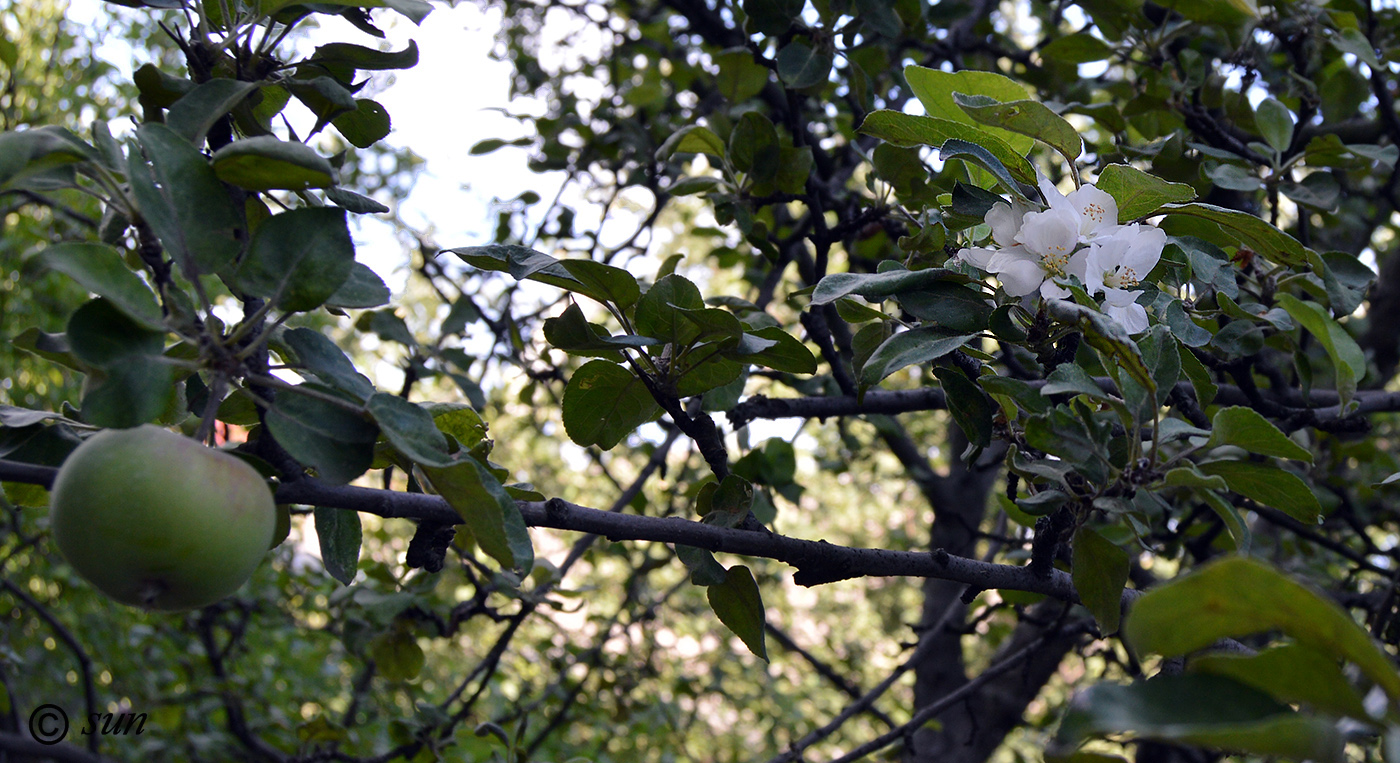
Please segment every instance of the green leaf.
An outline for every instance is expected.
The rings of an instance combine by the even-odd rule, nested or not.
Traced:
[[[48,268],[64,273],[92,292],[108,299],[112,305],[145,328],[164,332],[162,312],[151,290],[126,264],[117,250],[104,244],[69,242],[48,247],[41,252],[40,261]]]
[[[191,263],[204,273],[220,272],[239,255],[244,243],[243,216],[203,155],[189,142],[164,125],[147,123],[137,129],[137,144],[130,147],[128,154],[129,179],[141,213],[172,257],[184,267]]]
[[[837,298],[834,303],[838,316],[848,323],[855,324],[876,320],[889,320],[890,316],[881,311],[870,307],[860,301],[847,297]]]
[[[713,131],[702,125],[689,125],[672,134],[657,150],[656,157],[659,161],[664,161],[676,153],[703,153],[722,160],[726,152],[725,144]]]
[[[265,415],[266,426],[277,442],[301,463],[313,467],[324,480],[339,484],[348,483],[365,472],[372,464],[378,428],[364,417],[335,404],[291,390],[282,390]]]
[[[1025,99],[1003,102],[989,96],[953,92],[953,101],[975,121],[985,125],[1003,129],[1042,141],[1060,153],[1072,168],[1077,159],[1083,152],[1083,142],[1077,130],[1065,119],[1040,102]]]
[[[1064,363],[1056,367],[1046,379],[1046,384],[1041,387],[1040,394],[1048,396],[1062,394],[1085,395],[1093,399],[1107,402],[1114,396],[1104,391],[1082,367],[1072,363]]]
[[[753,654],[767,662],[765,639],[765,611],[757,584],[751,572],[746,566],[738,565],[727,569],[724,583],[707,587],[707,598],[711,607],[721,622],[743,642]]]
[[[1172,10],[1178,11],[1186,18],[1203,24],[1223,26],[1238,26],[1242,23],[1260,18],[1260,14],[1255,0],[1175,0],[1166,6]]]
[[[697,495],[696,510],[704,523],[721,527],[730,528],[738,526],[747,516],[754,503],[755,491],[751,482],[737,473],[729,473],[721,482],[707,482]]]
[[[534,554],[528,533],[518,506],[487,467],[474,459],[468,458],[446,467],[420,466],[433,488],[460,514],[482,549],[506,569],[529,570],[533,565]]]
[[[1128,685],[1101,683],[1075,696],[1057,734],[1057,743],[1072,748],[1088,737],[1123,734],[1184,744],[1220,748],[1254,755],[1341,763],[1343,740],[1341,734],[1329,719],[1300,715],[1257,690],[1224,677],[1205,675],[1166,675]]]
[[[704,301],[698,289],[691,281],[677,274],[671,274],[660,279],[642,295],[636,306],[634,321],[637,333],[683,348],[695,340],[700,331],[695,321],[685,316],[676,308],[705,309]]]
[[[901,306],[913,316],[958,333],[975,333],[987,330],[994,307],[988,303],[986,295],[980,290],[950,281],[938,281],[917,290],[905,291],[896,296]]]
[[[581,446],[597,445],[604,450],[610,450],[639,426],[652,420],[659,412],[658,406],[643,382],[622,366],[603,360],[593,360],[579,368],[570,378],[563,397],[563,420],[567,434],[573,442]]]
[[[1277,427],[1251,408],[1240,406],[1233,406],[1218,410],[1212,420],[1212,433],[1207,448],[1223,445],[1232,445],[1253,453],[1264,455],[1312,462],[1312,455],[1308,450],[1290,439]]]
[[[394,628],[374,638],[371,642],[369,654],[374,663],[376,672],[386,680],[393,682],[404,682],[411,681],[419,675],[425,665],[425,655],[411,631],[404,628]]]
[[[744,369],[742,364],[719,355],[711,355],[710,348],[714,345],[702,345],[686,357],[685,361],[677,366],[672,374],[675,384],[675,392],[678,397],[683,398],[700,395],[731,383],[742,377]]]
[[[776,55],[775,62],[777,73],[787,87],[799,90],[825,83],[829,76],[834,60],[833,52],[826,45],[818,45],[815,49],[800,40],[793,40],[781,48]]]
[[[280,140],[273,136],[259,136],[236,141],[216,151],[212,158],[214,170],[220,180],[247,190],[259,191],[276,190],[304,190],[310,188],[326,188],[335,185],[335,172],[329,161],[305,144]]]
[[[279,309],[290,312],[311,310],[326,302],[348,279],[353,268],[355,252],[346,221],[346,212],[340,208],[320,207],[294,209],[268,218],[258,226],[245,257],[237,269],[236,280],[240,288],[252,295],[271,298]]]
[[[1009,192],[1022,197],[1026,196],[1005,165],[991,152],[974,142],[957,139],[949,139],[939,148],[940,158],[944,159],[957,158],[971,161],[989,172],[998,183]]]
[[[1003,396],[1013,401],[1021,408],[1033,414],[1042,414],[1048,411],[1052,406],[1051,402],[1040,394],[1038,390],[1021,380],[1007,377],[984,374],[978,377],[977,381],[989,394]]]
[[[1240,510],[1218,493],[1212,490],[1201,490],[1199,495],[1224,523],[1235,545],[1236,549],[1242,553],[1248,552],[1252,543],[1252,533],[1241,514]],[[1213,479],[1222,479],[1217,476]]]
[[[1270,97],[1261,102],[1255,112],[1255,121],[1266,142],[1277,151],[1282,152],[1288,149],[1292,142],[1294,131],[1294,121],[1291,112],[1277,99]]]
[[[814,374],[817,369],[817,359],[809,349],[799,340],[776,325],[745,333],[747,335],[774,343],[754,353],[741,354],[738,348],[730,355],[745,362],[764,366],[777,371],[798,374]]]
[[[1102,634],[1110,635],[1118,631],[1122,610],[1122,594],[1128,578],[1130,562],[1127,552],[1087,526],[1081,526],[1075,533],[1072,546],[1072,580],[1082,602],[1094,617]]]
[[[734,314],[724,309],[707,307],[699,308],[678,307],[675,308],[679,314],[694,325],[698,333],[689,342],[704,342],[719,341],[725,344],[735,343],[744,332],[743,325]]]
[[[871,300],[879,300],[915,291],[933,288],[935,284],[945,281],[966,281],[965,277],[951,270],[935,268],[911,271],[900,268],[876,273],[834,273],[821,278],[812,294],[811,305],[818,306],[829,304],[841,298],[856,295]]]
[[[921,327],[895,334],[881,344],[871,355],[859,372],[859,382],[862,387],[874,386],[886,377],[908,366],[927,362],[943,356],[957,349],[973,339],[975,335],[951,334],[940,327]]]
[[[356,110],[333,117],[332,123],[345,139],[358,148],[368,148],[389,134],[392,128],[391,118],[386,109],[377,101],[366,99],[356,99]]]
[[[463,247],[448,250],[469,264],[484,270],[509,273],[518,280],[528,279],[555,286],[605,303],[607,298],[571,274],[558,259],[526,247],[514,245],[488,245],[476,247]]]
[[[63,167],[85,161],[98,159],[99,155],[97,151],[68,130],[53,126],[44,126],[23,131],[0,133],[0,189],[8,189],[20,186],[24,181]]]
[[[358,106],[352,93],[346,85],[329,76],[318,76],[309,80],[301,79],[290,79],[282,81],[284,87],[316,116],[317,120],[309,134],[313,135],[320,131],[336,117],[356,111]]]
[[[1159,212],[1169,215],[1182,215],[1195,217],[1215,223],[1233,240],[1227,243],[1243,243],[1268,259],[1294,267],[1321,265],[1317,255],[1304,247],[1297,240],[1261,219],[1245,213],[1208,204],[1195,202],[1186,204],[1165,204],[1160,207]]]
[[[805,0],[742,0],[741,7],[752,25],[753,30],[769,36],[781,35],[791,27],[792,23],[802,12]]]
[[[389,8],[401,14],[417,25],[432,11],[432,5],[424,0],[316,0],[315,6],[324,6],[358,8]],[[257,0],[263,15],[271,16],[287,8],[302,4],[306,0]]]
[[[261,100],[248,111],[251,121],[263,132],[251,134],[265,134],[271,131],[272,119],[282,112],[290,101],[291,95],[283,86],[274,84],[263,84],[260,89]]]
[[[1182,370],[1191,383],[1198,402],[1202,406],[1207,406],[1213,401],[1220,388],[1212,379],[1209,371],[1195,354],[1190,351],[1183,341],[1178,348]]]
[[[53,334],[41,331],[35,327],[30,327],[12,337],[11,344],[16,348],[61,366],[78,371],[86,371],[86,366],[74,356],[65,336],[61,334]]]
[[[933,371],[944,390],[949,412],[970,443],[985,448],[991,445],[995,407],[983,390],[959,369],[945,366],[934,366]]]
[[[377,307],[389,303],[390,291],[381,278],[369,267],[359,262],[353,262],[346,280],[325,301],[327,307],[351,309],[361,309]]]
[[[1172,334],[1183,345],[1187,347],[1199,347],[1207,345],[1212,339],[1211,333],[1198,325],[1186,314],[1184,304],[1178,299],[1172,299],[1162,312],[1162,319]]]
[[[1195,189],[1186,184],[1167,181],[1128,165],[1114,164],[1106,166],[1099,174],[1094,186],[1112,196],[1118,205],[1118,222],[1123,223],[1149,216],[1164,204],[1188,202],[1196,197]]]
[[[767,68],[756,63],[751,52],[744,48],[735,48],[712,56],[712,60],[719,69],[716,84],[719,91],[731,104],[738,104],[759,94],[768,82],[770,74]]]
[[[17,64],[19,52],[18,47],[15,43],[6,38],[3,32],[0,32],[0,64],[3,64],[7,69],[13,70]],[[4,709],[8,713],[8,706]]]
[[[1332,35],[1329,41],[1340,51],[1344,53],[1350,53],[1372,68],[1377,68],[1382,66],[1373,44],[1361,30],[1355,27],[1347,29],[1342,29],[1339,34]]]
[[[318,331],[308,328],[300,327],[286,331],[281,338],[297,356],[297,368],[313,374],[324,383],[349,393],[361,400],[368,400],[375,392],[374,386],[367,377],[359,373],[345,353],[334,342]]]
[[[1064,64],[1074,65],[1102,60],[1111,56],[1112,48],[1105,42],[1087,32],[1081,32],[1056,38],[1040,50],[1041,55],[1048,60]]]
[[[1235,638],[1277,630],[1319,653],[1355,663],[1365,675],[1381,686],[1393,702],[1400,699],[1400,678],[1389,658],[1347,612],[1329,598],[1289,578],[1257,560],[1233,556],[1213,563],[1144,594],[1130,611],[1124,629],[1129,643],[1140,653],[1157,653],[1166,656],[1183,655],[1209,646],[1222,638]]]
[[[726,580],[727,570],[716,561],[714,556],[710,551],[677,543],[675,549],[677,556],[690,572],[690,583],[705,587],[723,584]]]
[[[1183,487],[1196,488],[1204,490],[1215,490],[1224,491],[1228,490],[1228,485],[1222,476],[1207,475],[1198,470],[1195,464],[1188,464],[1168,470],[1163,477],[1163,485],[1167,487]]]
[[[921,115],[912,115],[890,110],[877,110],[867,115],[857,131],[886,141],[894,145],[906,147],[924,145],[941,147],[949,140],[961,140],[981,146],[994,157],[1019,181],[1033,184],[1036,180],[1035,172],[1023,153],[990,132],[984,127],[953,120]]]
[[[454,438],[463,448],[469,450],[474,448],[486,438],[488,427],[471,406],[463,403],[426,403],[421,406],[430,412],[439,431]]]
[[[1142,387],[1155,395],[1156,391],[1155,380],[1146,365],[1136,344],[1119,324],[1096,310],[1065,300],[1047,300],[1049,315],[1056,320],[1076,327],[1082,332],[1087,343],[1106,357],[1111,359]]]
[[[165,124],[178,135],[196,147],[202,145],[208,132],[218,120],[224,117],[259,87],[258,83],[222,78],[215,78],[201,84],[183,96],[170,107]]]
[[[419,61],[419,52],[415,42],[410,39],[406,48],[400,51],[384,51],[348,43],[330,43],[316,48],[309,61],[324,66],[342,65],[361,70],[394,70],[413,68]]]
[[[1266,649],[1252,655],[1209,653],[1192,658],[1189,669],[1194,673],[1224,676],[1267,693],[1277,701],[1291,704],[1304,703],[1319,711],[1361,720],[1369,718],[1361,697],[1348,680],[1336,660],[1302,644],[1288,643]]]
[[[191,80],[168,74],[153,64],[147,63],[138,68],[133,75],[133,82],[138,88],[140,104],[148,113],[168,108],[184,95],[193,90],[197,86]]]
[[[1332,314],[1338,317],[1349,315],[1363,302],[1370,284],[1377,279],[1377,274],[1351,254],[1343,252],[1328,252],[1321,255],[1324,262],[1323,280]]]
[[[431,466],[448,466],[453,460],[448,450],[447,440],[437,428],[433,418],[427,410],[399,396],[386,393],[375,393],[370,397],[367,407],[391,445],[402,454],[417,464]]]
[[[953,93],[987,96],[1001,102],[1025,101],[1030,95],[1022,84],[1000,74],[985,71],[969,70],[949,72],[909,64],[904,70],[904,76],[914,94],[924,106],[928,117],[954,121],[973,126],[1009,145],[1015,153],[1023,156],[1034,146],[1034,138],[998,128],[980,125],[955,102]]]
[[[389,212],[390,208],[371,198],[337,187],[333,187],[324,190],[328,200],[352,213],[361,214],[380,214]]]
[[[744,112],[730,135],[728,154],[731,164],[737,171],[747,173],[756,182],[767,182],[776,178],[780,167],[780,149],[777,133],[771,121],[761,113],[753,111]]]
[[[1304,480],[1292,472],[1268,465],[1241,461],[1214,461],[1199,464],[1198,468],[1205,474],[1218,475],[1224,478],[1232,491],[1265,505],[1278,509],[1307,524],[1319,524],[1323,518],[1321,505],[1312,490]]]
[[[321,507],[314,507],[314,518],[322,559],[327,572],[343,585],[349,586],[356,575],[362,540],[362,528],[358,513],[354,511]]]
[[[571,275],[586,286],[590,295],[611,303],[624,310],[635,304],[639,299],[641,292],[635,277],[623,269],[592,260],[578,259],[560,260],[561,266]]]
[[[638,349],[659,344],[659,340],[632,335],[610,336],[604,326],[588,322],[577,304],[571,304],[560,316],[546,319],[543,326],[546,340],[555,347],[575,355],[600,357],[620,362],[619,351],[625,349]]]
[[[109,428],[128,428],[152,421],[162,414],[171,403],[174,392],[173,368],[162,356],[165,335],[163,331],[151,331],[127,317],[112,301],[99,297],[84,304],[71,316],[67,326],[66,337],[75,356],[88,364],[89,381],[84,390],[82,404],[82,418],[86,423]]]
[[[1303,302],[1290,294],[1282,293],[1277,296],[1278,304],[1322,344],[1333,364],[1336,371],[1336,386],[1344,407],[1350,401],[1360,380],[1365,376],[1367,369],[1366,357],[1356,342],[1344,328],[1328,315],[1322,306],[1312,302]]]
[[[714,191],[719,187],[722,181],[718,177],[704,176],[681,177],[664,190],[672,196],[685,196]]]
[[[388,342],[395,342],[409,348],[417,348],[417,343],[412,332],[402,318],[397,315],[393,308],[381,310],[363,314],[356,320],[356,328],[363,331],[367,330],[372,331],[381,339]]]
[[[1074,413],[1071,406],[1059,405],[1042,415],[1033,416],[1027,419],[1025,429],[1026,444],[1031,447],[1059,457],[1073,466],[1093,483],[1107,478],[1108,468],[1104,451],[1103,435],[1101,431],[1091,431],[1083,417]]]

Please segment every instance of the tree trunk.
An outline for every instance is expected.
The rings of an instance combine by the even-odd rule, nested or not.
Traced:
[[[980,763],[990,757],[1011,730],[1021,723],[1024,711],[1059,665],[1062,657],[1080,641],[1078,632],[1056,634],[1023,665],[995,679],[965,701],[943,712],[936,722],[916,731],[904,754],[904,763]],[[935,509],[929,547],[964,556],[976,556],[976,531],[986,515],[987,499],[1000,471],[994,464],[973,469],[954,457],[948,476],[937,479],[925,493]],[[928,627],[938,622],[949,608],[953,610],[928,659],[915,668],[915,710],[939,701],[968,682],[962,651],[962,633],[969,607],[960,600],[963,585],[929,579],[924,586],[923,626]],[[1041,638],[1057,619],[1063,605],[1059,602],[1045,602],[1034,607],[1006,643],[999,648],[993,662]],[[950,430],[950,453],[960,454],[968,441],[957,428]]]

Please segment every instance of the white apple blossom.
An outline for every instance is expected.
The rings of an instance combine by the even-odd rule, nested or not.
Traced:
[[[1119,225],[1117,204],[1109,194],[1087,183],[1069,194],[1062,194],[1043,176],[1038,184],[1048,206],[1036,209],[1020,199],[994,204],[984,219],[992,230],[992,246],[960,249],[958,258],[986,272],[997,276],[1008,296],[1025,296],[1038,292],[1045,298],[1071,298],[1065,284],[1072,276],[1084,284],[1091,295],[1103,295],[1103,311],[1134,334],[1148,327],[1146,309],[1136,303],[1138,283],[1158,262],[1167,236],[1158,228],[1141,224]]]
[[[1010,202],[997,202],[986,214],[985,221],[992,229],[992,238],[997,248],[973,247],[960,250],[957,256],[982,270],[988,270],[989,260],[1001,250],[1019,247],[1015,240],[1027,213],[1035,210],[1020,199],[1014,199]]]
[[[987,270],[998,275],[1007,293],[1013,296],[1022,296],[1040,289],[1044,297],[1062,297],[1061,289],[1052,279],[1066,277],[1072,274],[1082,276],[1083,254],[1076,251],[1079,246],[1079,218],[1065,207],[1053,208],[1025,215],[1021,226],[1014,238],[1018,245],[1000,251],[989,260]]]
[[[1091,295],[1105,294],[1104,312],[1122,324],[1131,334],[1147,329],[1148,323],[1145,308],[1135,302],[1137,293],[1129,290],[1138,288],[1141,280],[1157,265],[1166,242],[1166,234],[1157,227],[1134,224],[1122,227],[1111,235],[1093,243],[1088,251],[1084,281]]]

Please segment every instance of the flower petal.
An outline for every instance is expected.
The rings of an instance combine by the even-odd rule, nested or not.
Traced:
[[[1149,324],[1145,308],[1141,305],[1134,303],[1122,307],[1105,304],[1104,313],[1121,325],[1129,335],[1136,334],[1146,330]]]
[[[1039,264],[1038,260],[1019,258],[1007,258],[1001,262],[994,264],[995,271],[1001,282],[1006,293],[1011,296],[1023,296],[1035,292],[1045,280],[1046,274]]]
[[[1112,233],[1117,226],[1118,207],[1112,196],[1090,184],[1085,184],[1066,197],[1080,216],[1080,234],[1088,238],[1093,238]]]
[[[991,260],[1000,250],[996,249],[980,247],[973,247],[959,250],[957,257],[962,260],[971,264],[979,269],[986,271]]]

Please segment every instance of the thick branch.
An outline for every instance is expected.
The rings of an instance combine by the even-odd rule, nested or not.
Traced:
[[[979,589],[1006,589],[1041,593],[1064,601],[1079,601],[1068,574],[1056,570],[1042,580],[1025,567],[990,563],[953,555],[938,549],[930,553],[851,547],[785,536],[776,533],[718,527],[677,517],[655,517],[619,514],[581,506],[555,498],[544,502],[517,502],[527,525],[572,531],[594,533],[613,541],[640,540],[685,544],[710,550],[784,562],[798,568],[793,580],[800,585],[812,586],[849,578],[907,576],[936,578],[964,583]],[[385,517],[423,519],[456,524],[461,520],[441,497],[353,486],[331,485],[310,477],[277,487],[276,501],[358,511]],[[0,460],[0,480],[50,485],[57,470]]]
[[[863,401],[854,396],[826,396],[787,398],[770,398],[760,395],[748,398],[726,413],[733,427],[738,428],[758,419],[801,418],[824,418],[873,414],[891,414],[946,409],[946,397],[940,387],[923,387],[909,390],[876,390],[865,393]],[[1318,390],[1305,397],[1295,390],[1284,394],[1263,393],[1264,399],[1301,411],[1311,410],[1314,419],[1320,421],[1343,417],[1337,393],[1329,390]],[[1381,390],[1361,390],[1354,397],[1360,408],[1345,415],[1400,411],[1400,393]],[[1212,404],[1249,406],[1251,402],[1247,393],[1235,386],[1221,384]],[[1190,382],[1177,382],[1175,392],[1195,401],[1195,392]],[[1116,385],[1106,377],[1096,377],[1095,382],[1106,391],[1117,394]],[[1026,381],[1032,388],[1044,387],[1045,380]],[[1309,410],[1308,406],[1325,406]]]
[[[50,760],[59,763],[111,763],[112,759],[88,752],[79,747],[65,743],[47,745],[25,736],[16,733],[0,732],[0,751],[26,757],[31,756],[37,760]]]

